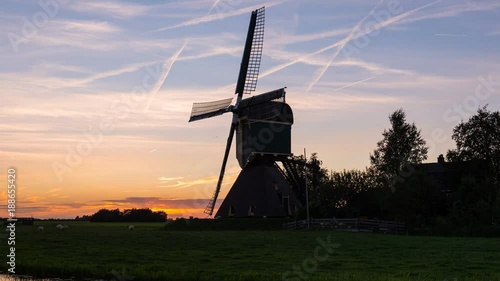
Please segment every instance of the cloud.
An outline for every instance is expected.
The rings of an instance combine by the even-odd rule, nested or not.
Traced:
[[[374,76],[367,78],[354,82],[348,84],[341,87],[337,88],[331,91],[333,92],[337,91],[354,86],[362,83],[377,77],[378,76]]]
[[[173,65],[178,58],[181,53],[187,45],[188,41],[186,41],[181,47],[172,57],[167,60],[163,66],[163,72],[150,91],[148,102],[143,112],[147,112],[151,104],[159,90],[163,84],[169,73]]]
[[[50,21],[49,20],[48,24],[38,31],[34,37],[29,40],[29,45],[38,46],[62,46],[81,49],[85,49],[97,51],[107,51],[121,47],[119,40],[117,38],[122,30],[118,26],[111,24],[106,21],[91,21],[67,19],[59,19]]]
[[[252,6],[234,10],[224,13],[211,14],[200,17],[193,19],[171,26],[156,29],[154,32],[164,31],[188,26],[196,25],[213,21],[225,19],[226,18],[248,13],[253,11],[263,6],[269,7],[274,6],[281,4],[287,0],[281,0],[279,1],[272,1],[262,4]]]
[[[185,181],[177,181],[175,184],[161,185],[157,187],[168,188],[173,188],[182,189],[199,185],[211,184],[215,184],[217,182],[218,178],[217,176],[210,176],[212,177],[208,177],[197,179]]]
[[[452,37],[465,37],[468,35],[462,34],[456,34],[440,33],[436,33],[433,35],[437,36]]]
[[[312,81],[307,88],[307,92],[309,92],[314,86],[323,76],[327,70],[343,48],[355,37],[355,34],[359,29],[366,19],[372,15],[376,8],[378,8],[383,1],[384,0],[380,0],[377,4],[362,20],[357,23],[346,37],[340,41],[341,43],[334,54],[331,58],[329,62],[322,67],[317,75],[313,79]]]
[[[122,199],[111,199],[101,200],[101,202],[109,203],[128,204],[133,205],[138,207],[143,206],[150,206],[150,208],[161,209],[204,209],[207,203],[207,199],[201,199],[197,198],[189,199],[170,199],[159,197],[129,197]],[[217,201],[222,201],[222,199]]]
[[[380,29],[386,27],[407,17],[416,12],[436,4],[442,0],[439,0],[434,2],[427,4],[418,8],[413,9],[402,14],[391,18],[375,25],[369,29],[362,32],[358,33],[349,40],[352,40],[364,36],[370,33]],[[309,53],[303,56],[285,63],[275,66],[268,70],[262,73],[259,77],[261,78],[272,74],[285,68],[308,59],[311,57],[322,53],[333,48],[341,46],[345,43],[341,40],[331,45],[322,48],[314,52]]]
[[[147,14],[148,11],[150,11],[151,7],[130,3],[125,2],[101,1],[98,0],[94,1],[77,1],[72,3],[69,7],[74,10],[80,12],[91,12],[99,14],[108,15],[119,18],[127,18],[134,17]]]
[[[274,32],[271,30],[267,32],[269,40],[266,41],[266,46],[270,46],[269,49],[273,49],[274,46],[283,45],[290,45],[298,43],[315,41],[325,39],[342,35],[347,34],[352,30],[347,28],[343,28],[341,29],[330,30],[319,32],[314,33],[298,34],[290,34]]]
[[[158,178],[158,180],[162,181],[166,181],[165,182],[167,181],[178,180],[185,178],[183,177],[162,177]]]
[[[296,110],[327,110],[331,112],[332,110],[341,111],[349,111],[356,107],[367,107],[375,105],[400,104],[404,101],[404,97],[399,97],[386,95],[358,92],[354,94],[340,94],[332,95],[332,90],[326,90],[322,93],[309,93],[307,99],[299,99],[288,102]]]
[[[51,22],[51,23],[60,30],[63,30],[69,32],[77,33],[81,32],[86,33],[112,33],[117,32],[122,30],[118,26],[112,25],[105,21],[93,21],[71,20],[55,20]]]
[[[467,3],[461,3],[453,5],[448,5],[439,7],[434,11],[430,11],[424,14],[415,15],[411,17],[401,20],[400,23],[402,25],[415,22],[424,20],[446,18],[451,17],[455,17],[467,12],[488,11],[495,10],[500,7],[500,3],[496,1],[487,2],[473,1],[467,1]]]

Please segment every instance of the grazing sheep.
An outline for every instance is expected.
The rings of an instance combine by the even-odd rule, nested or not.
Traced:
[[[44,227],[43,226],[39,226],[38,229],[39,232],[43,232],[44,231]]]
[[[130,225],[129,224],[128,229],[132,231],[133,230],[135,229],[134,225]]]
[[[61,230],[66,230],[70,227],[67,225],[63,225],[63,229]]]
[[[56,227],[57,229],[62,231],[64,229],[63,225],[59,224],[57,224]]]

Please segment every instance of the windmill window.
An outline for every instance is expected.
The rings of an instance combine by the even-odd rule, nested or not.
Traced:
[[[251,205],[249,205],[248,214],[248,216],[252,216],[254,215],[254,211],[255,207]]]
[[[289,196],[287,195],[282,197],[282,206],[284,209],[285,213],[287,216],[290,215],[290,209],[289,200]]]
[[[235,207],[234,205],[230,205],[229,210],[229,211],[228,215],[230,216],[234,216],[235,212]]]

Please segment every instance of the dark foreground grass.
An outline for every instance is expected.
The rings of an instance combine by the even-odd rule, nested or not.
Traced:
[[[129,232],[127,223],[104,223],[68,222],[69,230],[61,233],[55,229],[56,222],[37,222],[35,226],[18,226],[16,233],[16,272],[38,276],[78,277],[89,277],[120,280],[130,280],[131,275],[136,280],[347,280],[369,280],[382,281],[405,280],[446,280],[451,281],[458,280],[481,281],[500,280],[500,239],[421,237],[358,233],[343,233],[324,231],[167,231],[162,224],[148,223],[134,223],[136,229]],[[328,235],[331,242],[339,245],[325,258],[326,252],[320,245],[317,239],[328,240]],[[7,243],[3,238],[0,247],[3,258],[1,269],[6,270]],[[321,261],[314,258],[316,249],[320,249]],[[46,229],[43,233],[37,232],[37,225],[43,225]]]

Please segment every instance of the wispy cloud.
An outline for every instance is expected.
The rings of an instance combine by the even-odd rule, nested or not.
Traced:
[[[351,87],[362,83],[370,80],[377,77],[378,76],[373,76],[354,82],[350,83],[341,87],[334,89],[332,92],[338,91],[343,89]]]
[[[270,1],[266,3],[252,6],[234,10],[224,13],[210,14],[200,17],[183,22],[175,25],[161,28],[154,30],[154,32],[163,31],[189,26],[205,23],[217,20],[221,20],[230,17],[238,16],[239,15],[248,13],[259,8],[263,6],[269,7],[279,5],[287,0],[280,0],[278,1]]]
[[[96,33],[109,33],[116,32],[121,30],[118,26],[112,25],[105,21],[92,21],[70,20],[56,20],[52,22],[61,30],[64,30],[70,32],[75,32]]]
[[[168,60],[167,60],[163,66],[163,72],[160,77],[156,82],[152,89],[150,91],[148,102],[143,112],[147,112],[159,90],[163,84],[168,75],[169,74],[172,67],[175,62],[188,43],[188,41],[186,41],[176,53]]]
[[[457,34],[441,33],[436,33],[433,35],[437,36],[452,37],[466,37],[469,35],[463,34]]]
[[[460,3],[452,5],[448,5],[439,7],[433,11],[429,11],[428,13],[415,15],[412,16],[400,21],[400,24],[406,24],[424,20],[446,18],[459,16],[459,15],[470,12],[487,11],[495,10],[500,8],[500,3],[496,1],[468,1],[465,3]]]
[[[270,75],[274,73],[290,66],[304,61],[314,56],[322,53],[333,48],[341,46],[344,42],[342,40],[322,48],[314,52],[312,52],[303,56],[285,63],[275,66],[268,70],[263,72],[260,76],[261,78]],[[437,1],[433,2],[406,12],[400,15],[393,17],[378,24],[363,32],[357,33],[351,40],[355,39],[383,28],[395,23],[419,11],[428,7],[436,4],[442,0]]]
[[[218,178],[217,176],[210,176],[212,177],[208,177],[197,179],[192,180],[180,181],[180,180],[175,183],[166,185],[161,185],[157,187],[176,188],[180,189],[201,185],[210,184],[214,184],[217,182]]]
[[[176,180],[180,180],[184,178],[185,177],[161,177],[157,179],[163,182]]]
[[[380,0],[377,4],[362,20],[357,23],[346,37],[340,41],[340,44],[328,63],[322,67],[317,75],[313,79],[309,86],[307,88],[307,92],[309,92],[314,86],[323,76],[327,70],[343,48],[354,38],[356,33],[364,22],[365,22],[365,20],[369,18],[373,13],[380,5],[383,1],[384,0]]]
[[[121,28],[106,21],[91,21],[67,19],[57,19],[50,22],[33,37],[29,42],[35,46],[61,46],[74,48],[105,51],[113,49],[120,46],[119,40],[116,40],[116,36],[121,32]]]
[[[76,11],[81,12],[92,12],[105,15],[111,15],[118,18],[125,18],[134,17],[146,14],[150,9],[150,7],[131,3],[124,2],[102,1],[77,1],[71,4],[70,8]]]

